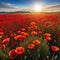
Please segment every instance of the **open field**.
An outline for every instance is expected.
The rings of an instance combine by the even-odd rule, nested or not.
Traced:
[[[60,13],[58,12],[59,13],[54,12],[56,13],[33,13],[23,14],[25,13],[21,14],[23,13],[19,14],[0,14],[0,23],[1,25],[6,24],[11,24],[15,22],[17,23],[17,22],[23,25],[24,25],[26,21],[28,21],[27,25],[28,23],[29,25],[30,21],[38,21],[36,22],[40,21],[40,22],[44,20],[51,21],[52,20],[56,21],[54,20],[60,21]]]
[[[18,13],[14,14],[0,14],[0,60],[60,60],[60,13],[56,12],[58,13],[54,12],[55,13],[49,12],[51,13],[35,13],[21,14],[23,13],[19,14],[21,13],[17,14]]]

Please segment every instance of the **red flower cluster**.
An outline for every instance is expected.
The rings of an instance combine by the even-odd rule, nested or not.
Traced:
[[[37,45],[41,44],[42,43],[38,40],[34,40],[33,43],[29,44],[28,47],[30,49],[34,49],[36,44]]]
[[[44,34],[45,38],[46,41],[50,41],[51,39],[50,35],[51,37],[51,34],[47,33],[46,33]]]
[[[19,54],[20,54],[20,55],[24,53],[25,49],[24,47],[17,47],[17,48],[9,51],[9,57],[12,59],[16,58]]]

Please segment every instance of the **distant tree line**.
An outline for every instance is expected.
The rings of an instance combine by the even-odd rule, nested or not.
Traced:
[[[4,12],[0,12],[1,13],[32,13],[29,11],[20,11],[8,12],[2,11]]]

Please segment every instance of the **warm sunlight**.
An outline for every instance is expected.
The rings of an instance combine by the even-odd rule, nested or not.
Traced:
[[[37,4],[33,6],[34,11],[37,12],[41,12],[43,7],[42,5]]]

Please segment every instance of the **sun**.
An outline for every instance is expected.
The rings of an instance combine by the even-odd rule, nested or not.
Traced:
[[[43,7],[44,6],[37,4],[36,3],[33,7],[33,10],[36,12],[41,12]]]

